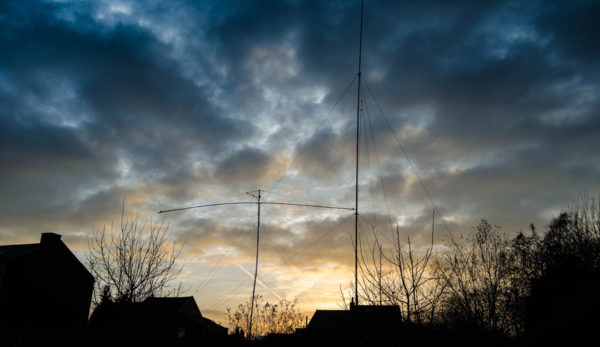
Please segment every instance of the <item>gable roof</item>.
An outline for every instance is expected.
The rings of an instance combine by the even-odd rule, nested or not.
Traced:
[[[228,333],[226,328],[211,320],[202,316],[193,296],[187,297],[150,297],[142,302],[126,303],[118,303],[110,302],[97,307],[94,311],[90,319],[90,325],[95,328],[102,329],[117,324],[135,325],[156,327],[161,326],[159,330],[167,328],[171,324],[184,321],[203,329],[208,333]]]
[[[40,252],[45,252],[45,250],[51,250],[51,258],[55,259],[59,258],[63,265],[68,264],[70,271],[75,271],[92,283],[94,282],[94,278],[88,270],[72,252],[61,240],[61,235],[54,233],[42,233],[40,243],[30,244],[4,245],[0,247],[0,265],[17,261],[25,260],[28,256],[34,256]]]
[[[25,255],[38,250],[41,248],[41,244],[21,244],[19,245],[8,245],[0,246],[0,261],[3,261],[15,258],[20,256]]]
[[[188,296],[186,297],[149,297],[144,300],[144,303],[148,306],[153,306],[158,308],[171,309],[175,308],[180,307],[191,300],[194,300],[192,296]]]
[[[400,310],[397,305],[351,305],[350,310],[317,310],[313,316],[307,327],[308,330],[328,330],[347,329],[356,325],[356,323],[372,325],[385,325],[400,322],[401,318]]]
[[[192,295],[187,297],[148,297],[142,304],[145,310],[163,314],[171,313],[173,314],[178,313],[202,317],[201,313]]]
[[[307,327],[308,330],[317,330],[330,329],[335,326],[336,328],[345,327],[353,320],[348,310],[316,310]]]

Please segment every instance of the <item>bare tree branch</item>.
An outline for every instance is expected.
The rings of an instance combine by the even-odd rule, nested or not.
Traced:
[[[88,239],[88,249],[87,262],[96,281],[96,294],[94,298],[94,304],[98,305],[103,288],[109,288],[107,292],[113,300],[123,302],[139,302],[151,296],[163,296],[178,293],[182,287],[172,287],[171,283],[180,273],[183,267],[176,261],[182,250],[183,244],[178,244],[170,241],[168,237],[168,227],[163,220],[149,220],[141,224],[137,215],[130,219],[125,218],[125,211],[123,206],[119,229],[115,229],[111,222],[110,228],[105,227],[100,231],[94,231],[92,237]]]

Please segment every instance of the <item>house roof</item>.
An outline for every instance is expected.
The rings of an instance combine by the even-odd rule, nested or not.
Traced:
[[[350,311],[346,310],[316,310],[307,327],[308,330],[315,329],[322,329],[331,328],[333,325],[337,327],[348,326],[348,324],[352,319],[350,315]]]
[[[12,245],[8,245],[0,246],[0,261],[8,260],[14,258],[39,250],[41,248],[41,244],[28,244]]]
[[[146,307],[151,307],[160,310],[177,310],[187,303],[191,300],[194,300],[192,296],[186,297],[150,297],[143,301]]]
[[[201,313],[192,295],[187,297],[149,297],[141,304],[145,310],[155,313],[165,314],[170,313],[176,314],[177,313],[185,314],[189,316],[193,316],[202,317]]]
[[[0,264],[14,261],[20,261],[21,257],[25,257],[36,254],[38,252],[47,249],[59,252],[57,253],[51,253],[53,258],[58,254],[63,259],[68,259],[68,263],[73,265],[73,269],[80,273],[93,283],[94,279],[90,272],[87,269],[71,251],[61,240],[61,235],[53,233],[42,233],[40,243],[30,244],[6,245],[0,245]]]
[[[193,296],[186,297],[153,297],[147,298],[144,302],[140,303],[144,311],[150,314],[162,314],[160,315],[177,314],[193,320],[207,328],[215,328],[226,329],[217,323],[209,319],[202,316],[200,311]]]
[[[365,315],[375,315],[379,317],[383,317],[392,318],[400,317],[400,310],[399,306],[395,305],[355,305],[351,307],[351,311],[355,311],[359,313]]]
[[[187,297],[150,297],[142,302],[128,303],[109,303],[102,309],[96,309],[92,315],[90,322],[95,325],[102,326],[114,321],[118,321],[123,315],[123,311],[136,318],[138,324],[154,324],[158,322],[173,321],[179,319],[184,319],[206,329],[227,331],[227,328],[223,327],[215,322],[202,316],[193,296]]]
[[[326,330],[347,329],[353,327],[356,323],[372,325],[383,325],[395,322],[400,322],[401,316],[399,307],[396,305],[352,305],[349,310],[317,310],[313,316],[307,327],[308,330]]]

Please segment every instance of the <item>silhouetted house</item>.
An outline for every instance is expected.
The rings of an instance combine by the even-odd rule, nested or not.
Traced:
[[[94,278],[61,240],[61,235],[53,233],[42,233],[40,243],[0,246],[0,332],[29,331],[66,331],[85,328],[89,313]]]
[[[399,307],[395,305],[378,306],[374,305],[351,305],[349,310],[316,310],[307,327],[297,332],[311,344],[316,345],[379,345],[395,345],[401,328],[401,316]]]
[[[203,317],[193,297],[151,297],[140,303],[106,303],[100,306],[95,310],[90,319],[90,328],[94,333],[103,337],[132,345],[157,346],[212,344],[217,341],[224,341],[227,335],[227,329],[209,319]]]

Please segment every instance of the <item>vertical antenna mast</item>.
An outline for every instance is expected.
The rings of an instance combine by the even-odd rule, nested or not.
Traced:
[[[257,199],[257,226],[256,249],[256,255],[255,268],[252,293],[251,304],[250,318],[249,325],[249,331],[248,336],[251,337],[252,335],[253,311],[254,310],[255,294],[258,267],[259,253],[259,246],[260,224],[260,217],[261,195],[261,189],[258,190],[258,194],[256,197],[254,194],[248,193],[247,194]]]
[[[359,126],[360,110],[361,84],[361,71],[362,49],[363,14],[364,4],[364,0],[361,0],[360,32],[359,45],[358,70],[357,74],[358,78],[357,104],[356,131],[356,161],[355,184],[355,256],[355,294],[354,301],[355,305],[359,305],[358,298],[358,223],[358,183],[359,161],[359,138],[360,130]]]

